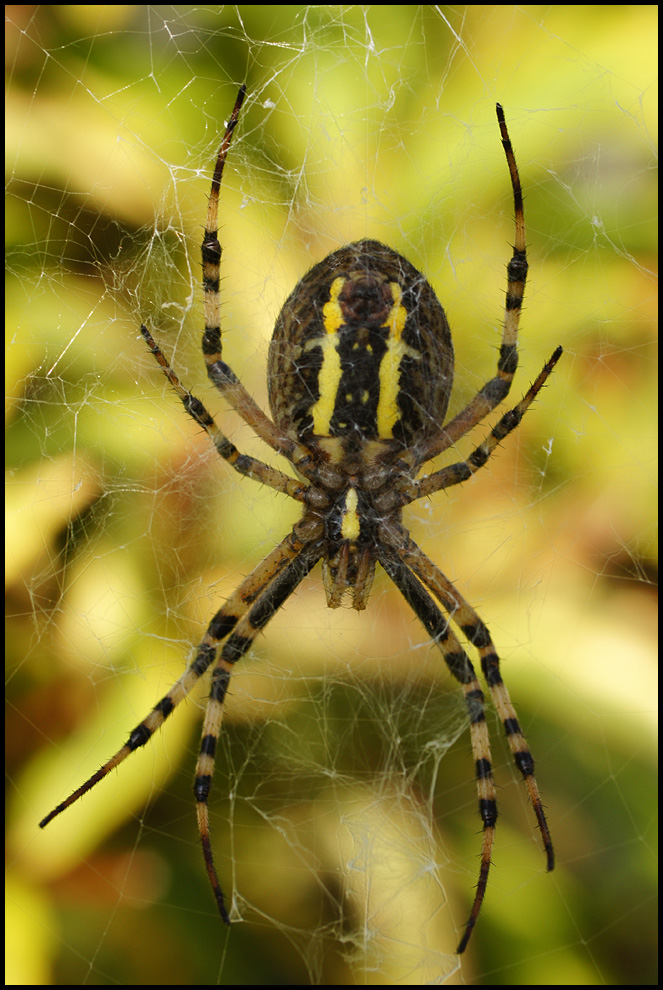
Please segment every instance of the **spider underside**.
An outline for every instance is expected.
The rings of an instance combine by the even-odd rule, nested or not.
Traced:
[[[214,615],[188,669],[131,734],[122,749],[40,823],[42,828],[147,741],[211,666],[211,683],[194,786],[206,870],[223,920],[230,923],[210,844],[208,802],[225,696],[234,664],[250,649],[255,637],[320,560],[328,607],[338,607],[347,595],[356,610],[365,609],[378,562],[414,611],[465,694],[483,834],[478,884],[468,922],[456,951],[464,952],[477,919],[486,889],[498,813],[483,693],[469,657],[454,627],[476,651],[515,762],[525,782],[543,840],[549,871],[554,865],[553,847],[534,774],[534,762],[500,673],[499,659],[487,628],[470,604],[411,538],[400,517],[406,504],[464,481],[484,465],[498,444],[517,427],[563,352],[558,347],[520,402],[506,413],[467,459],[420,476],[421,467],[468,433],[507,396],[517,365],[517,334],[527,272],[524,218],[520,180],[501,105],[497,104],[497,116],[512,183],[515,217],[515,242],[510,262],[502,337],[496,373],[459,414],[443,426],[453,381],[453,345],[445,313],[428,281],[401,254],[374,240],[363,240],[340,248],[312,268],[299,282],[280,313],[269,349],[268,374],[271,420],[260,409],[222,358],[219,282],[218,200],[223,169],[247,87],[241,87],[221,144],[213,177],[202,249],[205,320],[202,348],[210,381],[257,435],[292,465],[296,479],[238,451],[200,401],[183,386],[145,325],[140,332],[190,416],[206,430],[221,457],[236,471],[302,503],[302,516],[288,535],[262,560]]]

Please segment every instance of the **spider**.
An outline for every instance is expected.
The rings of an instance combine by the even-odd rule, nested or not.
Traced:
[[[211,666],[213,670],[193,788],[205,865],[221,918],[230,923],[211,850],[208,804],[224,702],[234,664],[247,653],[257,635],[320,560],[328,607],[337,608],[348,595],[355,610],[365,610],[378,562],[411,607],[465,695],[483,834],[478,885],[457,953],[464,952],[484,901],[498,812],[483,694],[471,661],[454,628],[474,647],[517,767],[523,777],[543,840],[549,871],[555,866],[552,842],[534,774],[534,763],[500,672],[500,662],[487,626],[444,574],[412,540],[401,516],[407,504],[463,482],[484,466],[499,443],[517,427],[562,355],[559,346],[519,403],[508,411],[467,459],[420,476],[421,467],[466,435],[507,397],[517,365],[517,334],[528,268],[521,183],[501,105],[495,107],[511,181],[515,215],[515,243],[508,267],[504,322],[496,375],[486,382],[461,412],[443,426],[452,387],[453,349],[448,321],[435,293],[423,275],[400,254],[378,241],[362,240],[336,250],[308,271],[288,298],[276,322],[267,360],[271,420],[256,404],[222,357],[219,279],[221,249],[217,235],[220,186],[227,154],[247,90],[242,84],[222,140],[212,180],[202,250],[205,326],[201,342],[209,379],[259,438],[291,464],[297,479],[239,451],[225,435],[203,404],[182,384],[144,324],[140,333],[189,415],[207,432],[219,455],[239,473],[303,504],[301,519],[244,580],[213,617],[187,670],[130,734],[122,749],[39,823],[42,828],[110,773],[136,749],[145,745]]]

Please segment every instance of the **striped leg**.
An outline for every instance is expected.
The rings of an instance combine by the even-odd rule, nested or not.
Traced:
[[[473,428],[507,396],[518,364],[517,338],[528,267],[526,252],[523,200],[520,179],[502,108],[498,103],[496,110],[503,145],[511,179],[514,204],[515,237],[512,257],[507,267],[507,287],[502,337],[496,375],[484,385],[470,403],[434,437],[415,451],[419,464],[429,460],[450,447],[454,442]]]
[[[489,736],[485,718],[484,697],[471,662],[450,627],[449,620],[444,616],[427,591],[396,553],[392,555],[382,550],[379,555],[380,563],[422,623],[440,651],[451,674],[462,686],[469,717],[472,751],[475,763],[475,772],[480,814],[483,824],[482,850],[479,877],[471,913],[457,952],[462,953],[466,947],[480,911],[486,890],[496,823],[498,814],[495,787],[493,779]]]
[[[524,415],[545,383],[562,354],[562,348],[558,347],[526,394],[516,406],[503,415],[486,440],[476,447],[466,461],[456,463],[445,467],[412,483],[407,484],[402,493],[403,505],[422,497],[428,496],[440,490],[463,482],[484,465],[499,443],[519,425]]]
[[[216,747],[221,728],[224,702],[233,666],[250,648],[257,634],[269,621],[317,562],[322,554],[322,544],[314,543],[306,546],[301,552],[283,571],[264,587],[262,593],[250,610],[241,620],[222,648],[221,654],[212,674],[212,685],[205,715],[200,752],[196,768],[194,792],[197,803],[197,819],[202,842],[205,865],[220,914],[226,925],[230,923],[222,891],[214,863],[210,837],[208,801],[214,771]]]
[[[202,255],[205,327],[202,338],[202,349],[207,368],[208,377],[226,400],[269,446],[295,463],[305,465],[310,461],[310,457],[304,449],[292,440],[280,434],[276,427],[255,402],[229,366],[222,360],[222,344],[220,320],[220,264],[222,251],[218,238],[218,214],[220,189],[226,158],[246,91],[246,86],[242,85],[240,89],[218,153],[208,203],[207,219],[201,249]]]
[[[169,382],[181,400],[187,413],[207,432],[220,456],[225,460],[239,473],[262,483],[299,501],[303,501],[307,486],[281,472],[250,456],[241,454],[220,429],[201,401],[191,394],[182,384],[158,346],[145,326],[141,325],[141,332],[151,351]]]
[[[243,616],[263,591],[288,565],[300,552],[307,541],[307,529],[302,520],[295,528],[255,569],[244,581],[212,619],[198,648],[194,659],[183,674],[168,692],[154,707],[148,716],[134,728],[124,746],[83,784],[53,810],[39,823],[42,828],[92,788],[137,749],[145,745],[176,707],[190,692],[197,681],[207,670],[214,659],[219,645],[232,631]]]
[[[549,872],[554,868],[554,852],[551,837],[534,772],[534,761],[518,721],[517,715],[501,675],[499,658],[488,629],[475,611],[440,570],[409,537],[401,526],[396,539],[398,556],[432,592],[480,655],[483,674],[490,690],[494,704],[505,731],[514,761],[524,780],[542,837]]]

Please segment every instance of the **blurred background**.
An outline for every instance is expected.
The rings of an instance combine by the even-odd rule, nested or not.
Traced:
[[[7,378],[8,984],[645,985],[656,983],[655,851],[656,396],[655,5],[341,6],[11,5],[7,6]],[[203,868],[191,789],[206,688],[202,684],[147,746],[41,833],[37,822],[114,752],[182,671],[213,612],[297,519],[298,507],[228,470],[172,395],[137,331],[146,322],[181,376],[241,449],[279,465],[208,386],[199,347],[202,314],[199,249],[214,158],[240,82],[249,92],[224,174],[221,215],[224,356],[265,409],[267,346],[279,308],[305,270],[344,242],[368,236],[386,241],[427,275],[447,312],[457,352],[452,416],[494,372],[513,231],[511,191],[493,105],[503,103],[523,183],[530,271],[521,326],[520,363],[509,401],[514,405],[559,343],[565,355],[520,427],[472,480],[407,510],[412,534],[487,621],[503,660],[503,672],[533,753],[557,852],[557,870],[548,874],[531,810],[492,709],[489,718],[500,811],[493,867],[481,917],[462,962],[453,953],[474,895],[481,838],[463,700],[423,630],[381,574],[366,612],[326,609],[318,568],[277,616],[233,675],[210,806],[216,862],[237,925],[221,926]],[[456,451],[464,458],[500,416],[498,412]]]

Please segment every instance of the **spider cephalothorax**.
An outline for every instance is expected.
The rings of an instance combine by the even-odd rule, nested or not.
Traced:
[[[361,240],[333,252],[304,275],[287,300],[277,320],[269,352],[268,375],[271,420],[264,414],[223,360],[220,322],[218,214],[219,191],[227,153],[246,91],[242,85],[226,129],[214,171],[202,248],[205,319],[202,346],[209,379],[258,436],[292,465],[296,478],[236,450],[201,402],[183,386],[145,325],[140,332],[190,416],[206,430],[221,457],[238,472],[302,503],[302,516],[289,534],[261,562],[214,615],[188,669],[131,734],[125,745],[94,775],[39,823],[45,826],[151,737],[209,667],[213,669],[194,786],[205,863],[220,914],[230,922],[210,849],[208,802],[224,700],[234,663],[246,654],[258,633],[320,560],[328,606],[337,607],[347,593],[355,609],[364,610],[378,562],[415,612],[465,695],[483,834],[479,880],[470,916],[457,951],[465,951],[485,894],[498,813],[482,691],[470,659],[453,627],[476,652],[515,762],[524,779],[544,842],[548,870],[554,866],[553,848],[534,773],[534,763],[500,672],[499,660],[488,629],[457,589],[412,540],[401,519],[404,505],[464,481],[484,465],[500,441],[516,428],[562,354],[558,347],[520,402],[506,413],[467,459],[420,476],[421,467],[471,431],[507,396],[517,365],[517,332],[527,272],[523,207],[519,177],[501,106],[497,105],[497,116],[512,183],[515,215],[515,243],[509,267],[502,340],[496,371],[461,412],[445,425],[453,377],[453,349],[448,322],[436,295],[424,276],[396,251],[374,240]]]

